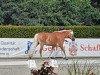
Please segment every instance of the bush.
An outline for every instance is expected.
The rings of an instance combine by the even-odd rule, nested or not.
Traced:
[[[60,62],[61,66],[60,64],[58,68],[58,73],[63,74],[61,75],[66,75],[64,74],[69,75],[98,75],[99,73],[98,65],[94,62],[89,62],[89,60],[84,60],[83,58],[80,62],[80,60],[71,60],[69,64],[69,62],[66,62],[67,65],[63,64],[62,66],[62,62]]]
[[[58,26],[1,26],[0,29],[0,38],[33,38],[36,33],[41,32],[51,32],[59,30],[60,27]],[[65,26],[65,29],[72,29],[74,31],[76,39],[77,38],[99,38],[100,36],[100,26],[96,27],[97,26]]]

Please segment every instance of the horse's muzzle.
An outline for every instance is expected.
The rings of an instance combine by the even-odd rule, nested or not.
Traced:
[[[75,41],[75,38],[72,38],[72,41]]]

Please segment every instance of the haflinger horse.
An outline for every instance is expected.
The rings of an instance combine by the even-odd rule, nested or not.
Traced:
[[[74,35],[73,30],[62,30],[60,31],[55,31],[50,33],[46,32],[42,32],[35,34],[33,42],[33,48],[29,50],[28,54],[30,59],[32,58],[34,51],[38,45],[39,44],[40,44],[40,48],[39,53],[40,51],[40,55],[42,58],[42,52],[44,45],[52,46],[52,50],[50,55],[51,55],[54,50],[55,47],[57,47],[55,48],[60,47],[64,54],[66,59],[67,59],[67,58],[64,47],[63,46],[63,45],[65,38],[68,38],[72,40],[73,41],[75,41],[75,39]],[[51,56],[49,56],[49,57],[50,57]]]

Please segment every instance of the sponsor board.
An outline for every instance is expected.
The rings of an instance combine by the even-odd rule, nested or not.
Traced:
[[[64,46],[66,54],[68,57],[86,57],[84,56],[89,57],[100,57],[100,39],[94,38],[86,39],[88,38],[76,38],[76,41],[74,42],[70,41],[72,40],[67,39],[65,39],[69,41],[68,42],[64,42],[63,46]],[[28,52],[31,48],[32,50],[32,46],[34,42],[33,43],[33,38],[0,38],[0,57],[26,57],[28,56]],[[52,49],[52,46],[47,46],[45,45],[43,49],[42,55],[44,56],[42,57],[49,57],[50,54]],[[60,48],[58,47],[57,49],[56,47],[51,56],[54,57],[64,57],[64,55]],[[40,57],[39,50],[40,49],[39,44],[34,51],[33,57]]]

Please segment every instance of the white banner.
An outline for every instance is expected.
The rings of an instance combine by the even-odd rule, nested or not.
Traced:
[[[100,57],[100,39],[92,38],[89,39],[85,38],[76,38],[75,42],[73,42],[68,39],[65,39],[69,41],[68,42],[64,42],[64,46],[66,53],[67,56],[70,57]],[[33,38],[0,38],[0,57],[27,57],[28,55],[28,53],[29,49],[32,49]],[[43,52],[42,53],[43,57],[49,57],[51,50],[52,47],[50,46],[44,46]],[[60,48],[57,48],[57,50],[55,49],[52,54],[51,56],[56,57],[64,57],[64,55]],[[39,44],[34,52],[33,57],[40,57],[39,50]]]
[[[0,57],[23,57],[27,55],[29,49],[31,44],[32,44],[32,40],[34,39],[22,38],[0,38]]]

